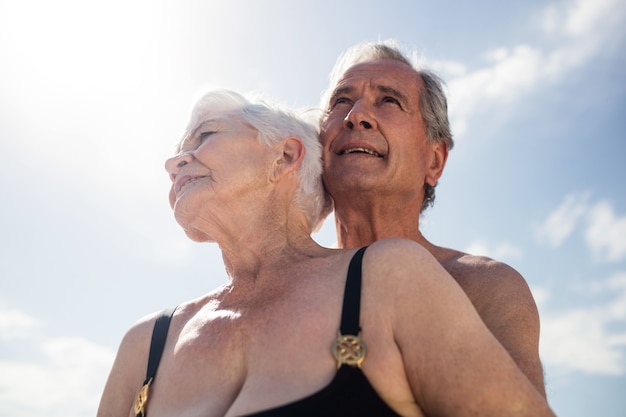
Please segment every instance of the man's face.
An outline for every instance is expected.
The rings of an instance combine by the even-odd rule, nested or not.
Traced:
[[[419,98],[422,82],[420,76],[410,67],[400,62],[389,60],[381,60],[358,64],[347,70],[335,87],[328,104],[321,129],[321,141],[323,146],[324,182],[331,195],[336,198],[349,192],[406,193],[405,198],[420,199],[424,182],[432,180],[428,177],[428,168],[432,163],[432,145],[428,140],[420,111]]]

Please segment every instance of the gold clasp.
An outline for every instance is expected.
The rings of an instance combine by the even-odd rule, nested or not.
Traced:
[[[339,333],[338,337],[333,347],[333,354],[337,362],[337,368],[340,368],[343,363],[351,366],[360,368],[365,358],[367,350],[364,342],[360,338],[359,336],[349,335],[342,335]]]
[[[145,407],[147,403],[148,399],[148,392],[151,384],[154,378],[150,378],[148,382],[142,386],[141,390],[139,391],[135,400],[134,407],[135,414],[138,415],[145,416]]]

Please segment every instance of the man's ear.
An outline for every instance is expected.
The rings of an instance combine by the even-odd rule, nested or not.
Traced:
[[[270,179],[274,181],[285,175],[298,169],[305,155],[305,147],[301,140],[295,137],[290,137],[278,142],[275,146],[276,152],[276,157],[273,162],[272,169],[270,173]]]
[[[432,186],[436,185],[443,172],[447,160],[448,154],[448,145],[443,141],[438,141],[432,145],[431,159],[430,164],[427,171],[426,179],[426,183]]]

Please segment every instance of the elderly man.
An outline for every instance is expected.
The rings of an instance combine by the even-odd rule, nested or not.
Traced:
[[[341,56],[331,74],[329,89],[323,99],[322,107],[326,110],[321,121],[321,139],[324,150],[324,183],[334,200],[338,242],[341,248],[356,248],[384,238],[399,237],[411,239],[423,245],[454,278],[469,298],[487,327],[539,391],[545,396],[543,372],[538,352],[539,318],[535,302],[526,282],[518,272],[504,263],[432,244],[419,232],[420,213],[433,202],[435,186],[442,173],[453,142],[447,115],[447,103],[438,77],[427,71],[421,70],[389,42],[356,45]]]

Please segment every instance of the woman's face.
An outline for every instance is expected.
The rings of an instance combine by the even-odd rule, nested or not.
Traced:
[[[259,201],[264,185],[267,185],[272,152],[270,147],[259,142],[257,130],[246,123],[238,116],[226,113],[219,114],[207,113],[199,121],[182,144],[178,154],[166,161],[166,168],[172,181],[170,200],[176,219],[190,237],[194,240],[204,241],[211,240],[212,227],[228,225],[232,218],[237,221],[236,215],[244,215],[245,208]]]

